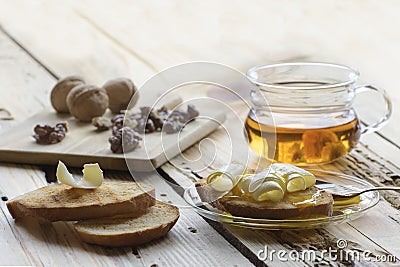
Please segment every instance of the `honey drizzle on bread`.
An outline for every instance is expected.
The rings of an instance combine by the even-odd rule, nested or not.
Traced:
[[[287,193],[281,202],[265,201],[257,201],[249,197],[239,197],[239,196],[216,198],[216,194],[207,186],[203,186],[207,184],[206,179],[200,179],[195,185],[198,193],[203,202],[208,202],[215,207],[223,211],[226,211],[235,216],[252,218],[269,219],[280,219],[299,218],[297,217],[305,218],[325,216],[331,216],[333,209],[333,196],[322,190],[318,189],[314,186],[308,189],[302,191],[291,193]],[[315,201],[305,202],[301,204],[302,201],[312,198],[315,195]],[[297,200],[293,200],[297,197]]]

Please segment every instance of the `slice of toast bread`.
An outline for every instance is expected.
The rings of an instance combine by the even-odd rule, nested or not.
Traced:
[[[146,243],[163,236],[174,226],[179,217],[179,209],[172,205],[157,201],[156,205],[149,208],[145,214],[136,218],[117,218],[107,218],[95,220],[80,221],[74,224],[75,229],[82,240],[88,243],[113,247],[126,246],[134,246]]]
[[[217,202],[219,203],[211,202],[210,204],[231,214],[235,216],[252,218],[269,219],[309,218],[321,216],[331,216],[333,209],[333,199],[332,195],[313,186],[312,187],[302,191],[285,194],[284,198],[280,202],[266,201],[256,201],[250,197],[244,198],[220,198]],[[211,192],[206,192],[203,188],[211,188],[209,187],[203,187],[207,182],[203,179],[196,183],[196,187],[200,197],[204,201],[209,202],[210,198],[214,194]],[[314,200],[310,201],[312,196],[314,196]]]
[[[34,217],[44,219],[50,221],[72,221],[106,217],[123,214],[142,214],[146,212],[147,208],[155,204],[155,192],[153,187],[149,185],[140,184],[133,182],[121,182],[103,182],[101,186],[95,189],[85,189],[73,188],[67,185],[61,184],[56,184],[43,187],[15,198],[7,202],[7,208],[14,219],[26,217]]]

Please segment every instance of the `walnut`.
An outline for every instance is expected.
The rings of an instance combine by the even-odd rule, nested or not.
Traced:
[[[129,103],[133,96],[132,102],[132,106],[137,103],[138,98],[138,94],[137,89],[133,82],[129,79],[125,78],[118,78],[111,80],[107,81],[103,86],[107,93],[109,98],[109,107],[113,113],[118,113],[122,110],[127,109]]]
[[[62,113],[69,113],[69,110],[67,105],[66,100],[68,94],[75,86],[80,85],[85,83],[85,82],[82,77],[78,76],[68,76],[58,81],[57,83],[53,88],[51,92],[51,103],[53,107],[57,112]]]
[[[57,123],[54,127],[46,124],[44,125],[39,124],[35,126],[34,130],[35,134],[33,136],[37,143],[42,144],[54,144],[62,141],[64,138],[68,130],[67,123],[65,122],[60,122],[62,123]]]
[[[92,85],[87,85],[83,84],[75,87],[68,93],[67,98],[67,105],[71,114],[78,119],[85,122],[90,122],[94,117],[101,116],[104,114],[109,104],[109,99],[105,90],[96,86]]]

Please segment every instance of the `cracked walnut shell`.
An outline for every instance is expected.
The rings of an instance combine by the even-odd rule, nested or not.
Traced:
[[[75,117],[81,121],[90,122],[94,117],[101,116],[104,114],[109,104],[109,99],[107,94],[105,90],[96,86],[92,85],[87,85],[79,85],[75,87],[71,90],[67,96],[67,103],[70,113]]]

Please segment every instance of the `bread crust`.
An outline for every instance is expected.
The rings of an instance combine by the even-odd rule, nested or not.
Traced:
[[[34,217],[44,219],[48,221],[72,221],[106,217],[122,214],[142,214],[151,206],[155,204],[155,192],[153,187],[148,185],[140,185],[133,182],[104,182],[99,188],[87,190],[88,189],[79,189],[60,184],[43,187],[16,198],[7,202],[7,208],[14,219],[26,217]],[[141,191],[130,192],[128,190],[139,190]]]
[[[172,205],[157,201],[156,205],[148,209],[148,215],[154,214],[153,208],[158,208],[161,206],[166,212],[170,213],[171,217],[170,219],[152,227],[148,227],[141,229],[127,229],[125,225],[130,221],[134,221],[136,218],[130,219],[131,218],[123,219],[111,219],[97,220],[96,222],[90,221],[84,221],[74,224],[74,227],[82,240],[88,243],[93,244],[112,247],[131,246],[135,246],[143,244],[162,237],[167,234],[177,221],[179,217],[179,209]],[[114,232],[107,233],[105,229],[102,234],[97,233],[97,231],[91,229],[90,225],[93,225],[101,227],[102,224],[111,224],[121,225],[121,233],[112,233]]]

